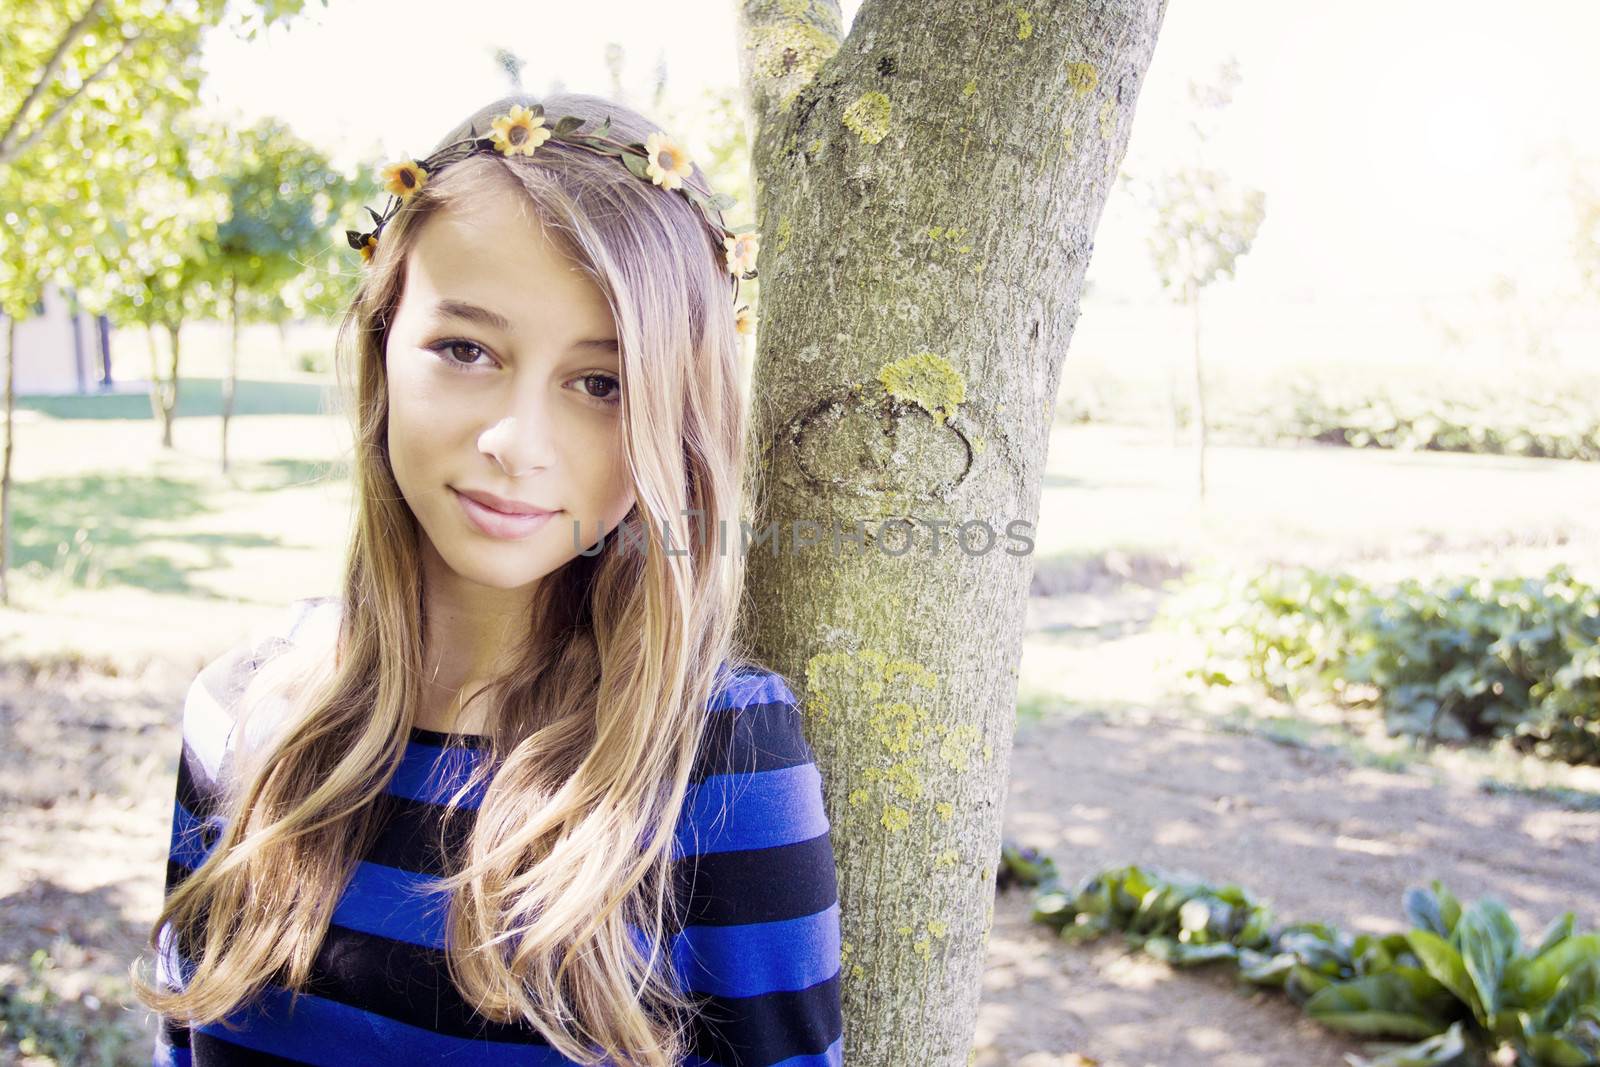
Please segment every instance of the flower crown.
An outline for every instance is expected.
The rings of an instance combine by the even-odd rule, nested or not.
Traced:
[[[757,278],[755,266],[760,241],[754,223],[729,228],[722,223],[720,212],[737,203],[733,197],[703,191],[686,182],[694,166],[686,153],[664,133],[651,132],[644,142],[623,143],[607,136],[611,128],[609,115],[593,132],[577,134],[585,119],[575,116],[560,117],[552,128],[545,125],[544,107],[517,105],[492,119],[492,131],[480,136],[472,125],[468,137],[440,148],[425,159],[397,161],[382,168],[378,177],[392,197],[383,214],[367,208],[376,226],[370,231],[345,230],[349,245],[360,252],[364,263],[371,263],[383,225],[443,167],[477,153],[493,150],[507,156],[532,156],[541,145],[552,139],[619,160],[634,176],[684,196],[723,242],[725,267],[733,277],[733,296],[737,304],[739,280]],[[735,325],[740,334],[754,331],[754,318],[747,304],[735,311]]]

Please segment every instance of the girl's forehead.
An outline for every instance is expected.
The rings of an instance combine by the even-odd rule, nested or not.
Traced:
[[[470,315],[474,323],[502,334],[536,336],[547,334],[553,323],[571,324],[586,337],[603,337],[614,329],[612,311],[601,290],[582,268],[552,243],[532,233],[492,232],[463,219],[430,218],[409,254],[401,300],[411,313],[435,318],[467,319],[457,308],[483,309]]]
[[[524,196],[496,185],[472,196],[453,199],[443,204],[423,222],[419,242],[431,240],[435,244],[450,243],[472,245],[481,251],[501,247],[514,247],[531,244],[556,248],[555,242],[533,204]]]

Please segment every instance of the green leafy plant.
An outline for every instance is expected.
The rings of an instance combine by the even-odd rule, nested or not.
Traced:
[[[1136,866],[1109,868],[1065,887],[1049,857],[1003,842],[998,886],[1035,886],[1031,916],[1071,942],[1120,931],[1129,943],[1178,967],[1230,961],[1246,984],[1280,988],[1321,1025],[1369,1038],[1401,1038],[1415,1043],[1376,1045],[1377,1058],[1360,1060],[1361,1067],[1461,1067],[1489,1063],[1519,1067],[1579,1067],[1600,1063],[1600,934],[1578,932],[1570,910],[1550,924],[1535,946],[1525,950],[1517,927],[1501,903],[1487,897],[1466,908],[1439,882],[1406,891],[1402,904],[1411,929],[1396,935],[1351,934],[1321,922],[1273,923],[1270,908],[1236,885],[1217,886]]]
[[[1600,763],[1600,591],[1579,580],[1563,564],[1535,577],[1471,577],[1430,582],[1408,579],[1389,586],[1372,586],[1352,576],[1303,568],[1275,570],[1251,577],[1197,577],[1163,612],[1168,622],[1205,638],[1204,662],[1188,672],[1209,686],[1257,682],[1274,695],[1291,702],[1308,693],[1324,694],[1348,708],[1378,707],[1390,732],[1437,740],[1501,739],[1541,757],[1575,763]]]

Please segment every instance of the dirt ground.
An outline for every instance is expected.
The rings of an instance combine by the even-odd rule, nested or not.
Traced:
[[[1272,903],[1281,919],[1328,919],[1355,930],[1399,930],[1401,891],[1437,876],[1464,900],[1495,893],[1531,935],[1568,906],[1587,927],[1600,922],[1600,812],[1570,810],[1522,795],[1490,795],[1423,776],[1358,767],[1326,753],[1124,712],[1117,721],[1051,715],[1019,725],[1005,825],[1007,835],[1053,856],[1067,879],[1110,865],[1138,862],[1243,885]],[[35,679],[0,671],[0,985],[50,989],[66,1000],[49,1014],[92,1035],[76,1062],[147,1064],[152,1022],[128,995],[125,974],[159,902],[182,696],[193,672],[183,665],[156,666],[140,676],[116,678],[91,673]],[[976,1041],[979,1066],[1066,1067],[1092,1060],[1108,1067],[1185,1067],[1189,1065],[1343,1067],[1342,1053],[1357,1047],[1317,1027],[1277,993],[1236,989],[1223,971],[1174,971],[1111,940],[1074,948],[1028,920],[1030,891],[1016,888],[997,898]],[[36,949],[46,949],[56,964],[42,979],[29,979],[27,959]],[[0,1042],[0,1062],[44,1063],[21,1057],[8,1038]]]
[[[1242,885],[1272,905],[1279,920],[1330,920],[1353,932],[1402,930],[1402,891],[1437,877],[1465,902],[1487,894],[1500,898],[1529,937],[1568,907],[1588,929],[1600,921],[1600,812],[1566,810],[1524,795],[1492,795],[1426,777],[1353,766],[1337,757],[1249,736],[1206,732],[1161,719],[1115,724],[1080,717],[1025,724],[1017,730],[1005,824],[1007,836],[1052,855],[1066,880],[1109,866],[1136,863]],[[1343,1053],[1359,1048],[1311,1022],[1280,994],[1236,987],[1224,969],[1179,971],[1111,940],[1071,947],[1028,918],[1031,890],[1011,889],[997,899],[977,1035],[978,1066],[1070,1067],[1074,1052],[1108,1067],[1181,1067],[1200,1063],[1231,1067],[1344,1067]]]

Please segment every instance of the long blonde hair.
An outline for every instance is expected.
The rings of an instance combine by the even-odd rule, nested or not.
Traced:
[[[169,894],[148,942],[160,954],[164,927],[191,964],[182,989],[147,982],[134,967],[135,990],[150,1007],[195,1026],[221,1020],[272,980],[300,994],[341,891],[377,830],[376,802],[401,758],[421,695],[424,628],[419,531],[388,460],[384,343],[403,289],[406,255],[434,212],[511,182],[610,302],[620,339],[624,449],[637,504],[623,522],[634,545],[615,537],[595,556],[579,556],[538,583],[520,660],[494,688],[497,711],[478,771],[450,803],[487,784],[461,864],[437,884],[449,897],[447,969],[468,1003],[491,1020],[530,1022],[560,1054],[581,1063],[675,1064],[686,1054],[685,1017],[695,1005],[674,979],[666,946],[672,908],[671,845],[720,666],[751,662],[734,635],[744,574],[742,557],[707,533],[738,522],[752,496],[745,437],[748,422],[739,343],[721,246],[683,198],[635,178],[616,161],[551,141],[530,157],[471,156],[440,171],[391,219],[339,330],[339,377],[354,419],[356,511],[345,566],[336,647],[322,655],[284,656],[277,669],[258,672],[240,714],[265,705],[264,689],[288,698],[289,713],[234,765],[222,809],[227,822],[211,856]],[[565,93],[541,100],[550,116],[610,117],[615,137],[642,142],[657,125],[609,99]],[[485,106],[439,143],[456,140],[527,97],[517,96]],[[630,924],[647,936],[648,956],[629,935]]]

